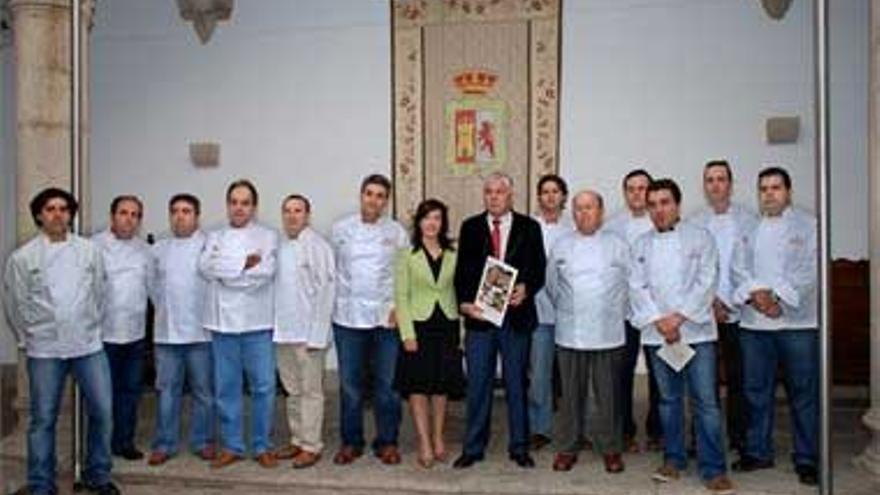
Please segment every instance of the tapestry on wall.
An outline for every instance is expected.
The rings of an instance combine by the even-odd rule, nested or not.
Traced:
[[[530,211],[533,186],[539,176],[558,170],[558,131],[560,0],[392,0],[394,115],[394,200],[396,216],[406,222],[410,220],[419,201],[427,197],[438,197],[450,205],[451,224],[455,227],[460,219],[482,209],[480,187],[483,176],[499,169],[514,178],[516,208],[520,211]]]

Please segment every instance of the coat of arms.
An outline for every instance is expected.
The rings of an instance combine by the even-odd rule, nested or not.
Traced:
[[[448,102],[446,106],[447,132],[447,162],[455,175],[467,175],[503,166],[506,160],[507,107],[504,101],[487,97],[497,80],[496,75],[484,70],[468,70],[456,75],[452,81],[462,94],[460,98]]]

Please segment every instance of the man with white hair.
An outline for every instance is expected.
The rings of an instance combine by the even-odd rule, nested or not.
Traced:
[[[510,459],[523,468],[534,467],[534,462],[529,453],[526,385],[531,335],[538,323],[534,297],[544,284],[546,260],[540,225],[529,217],[512,211],[513,181],[508,175],[496,171],[486,178],[483,185],[484,211],[465,220],[460,229],[458,262],[455,275],[455,288],[466,330],[465,351],[468,374],[467,393],[467,422],[462,455],[454,463],[455,468],[466,468],[482,460],[489,439],[493,384],[496,359],[500,352],[508,407],[509,435],[508,451]],[[505,318],[498,328],[483,318],[482,311],[474,304],[479,284],[479,276],[490,255],[516,268],[518,273]]]

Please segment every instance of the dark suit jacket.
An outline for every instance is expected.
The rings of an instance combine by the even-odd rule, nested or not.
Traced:
[[[513,216],[503,260],[518,269],[517,283],[524,283],[527,290],[527,297],[521,305],[515,308],[509,306],[504,323],[520,331],[532,331],[538,324],[534,296],[543,287],[545,279],[546,259],[540,225],[530,217],[512,211]],[[458,257],[454,281],[458,303],[474,302],[486,258],[492,254],[490,230],[487,219],[487,211],[468,218],[462,224],[458,241]],[[487,330],[495,327],[490,322],[465,318],[465,327],[469,330]]]

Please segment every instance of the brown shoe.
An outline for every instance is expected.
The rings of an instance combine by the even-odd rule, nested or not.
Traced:
[[[575,463],[577,462],[577,455],[572,453],[560,452],[555,455],[552,467],[553,471],[570,471]]]
[[[680,474],[679,470],[673,465],[668,463],[665,463],[657,469],[652,475],[652,480],[660,483],[664,483],[675,480],[679,478]]]
[[[726,475],[722,474],[715,477],[708,481],[705,486],[709,490],[715,495],[732,495],[736,494],[734,485],[730,479]]]
[[[396,446],[392,445],[387,445],[380,448],[376,454],[382,463],[388,465],[398,465],[401,461],[401,457],[399,452]]]
[[[628,453],[640,453],[640,448],[638,443],[634,437],[626,436],[624,439],[624,451]]]
[[[241,456],[225,450],[220,452],[210,464],[211,468],[217,469],[224,468],[237,462],[244,458]]]
[[[201,459],[206,461],[210,461],[215,459],[217,454],[216,455],[216,450],[213,445],[209,445],[204,447],[197,452],[197,456]]]
[[[276,450],[274,453],[275,458],[279,460],[286,460],[295,458],[302,450],[298,445],[293,444],[289,444]]]
[[[618,473],[623,472],[625,467],[620,453],[612,453],[610,454],[604,454],[604,463],[606,472],[613,473]]]
[[[351,446],[343,446],[335,455],[333,459],[334,464],[341,465],[347,465],[353,462],[363,454],[362,450]]]
[[[321,457],[321,453],[315,453],[304,450],[300,450],[293,459],[292,464],[293,469],[300,469],[307,468],[314,465],[319,461]]]
[[[147,463],[151,466],[158,466],[163,464],[167,462],[171,457],[166,453],[161,451],[154,451],[149,455]]]
[[[530,450],[536,451],[541,449],[550,443],[551,443],[551,439],[546,436],[542,434],[533,434],[530,438]]]
[[[278,466],[278,461],[273,453],[267,451],[257,455],[255,461],[262,467],[268,469],[274,468]]]

